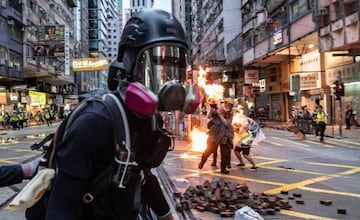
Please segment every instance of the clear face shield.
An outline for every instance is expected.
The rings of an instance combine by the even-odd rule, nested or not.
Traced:
[[[161,44],[163,45],[153,45],[149,48],[146,48],[140,52],[140,55],[135,63],[134,74],[134,81],[138,81],[157,94],[165,83],[173,80],[178,83],[182,83],[185,81],[186,73],[186,69],[187,51],[184,47],[171,45]]]

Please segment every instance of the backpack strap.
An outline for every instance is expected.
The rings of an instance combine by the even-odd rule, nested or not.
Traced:
[[[118,187],[121,188],[125,188],[124,183],[125,176],[129,167],[129,165],[133,165],[137,166],[137,163],[133,162],[130,162],[130,155],[131,151],[130,146],[130,133],[129,126],[127,118],[126,113],[122,104],[118,98],[114,94],[110,93],[106,94],[102,97],[102,101],[109,110],[114,123],[114,132],[115,144],[117,152],[118,152],[125,147],[127,154],[126,162],[120,161],[115,156],[115,162],[121,165],[124,165],[124,169],[119,169],[122,173]],[[95,198],[103,192],[106,191],[111,184],[109,184],[109,178],[113,173],[113,164],[112,164],[102,171],[93,179],[89,185],[87,194],[86,192],[82,199],[84,203],[90,203]]]

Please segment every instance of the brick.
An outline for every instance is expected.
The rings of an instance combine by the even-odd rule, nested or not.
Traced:
[[[220,213],[219,208],[215,207],[211,207],[209,211],[210,211],[216,214]]]
[[[200,212],[204,212],[205,211],[205,207],[199,206],[197,206],[196,209]]]
[[[288,193],[288,191],[282,190],[280,193],[284,195],[287,195]]]
[[[276,210],[274,209],[267,209],[266,212],[267,215],[275,215],[276,214]]]
[[[181,192],[176,191],[173,193],[174,197],[179,198],[181,197]]]
[[[295,204],[302,204],[303,206],[304,202],[305,201],[298,199],[294,201],[297,203]]]
[[[225,212],[221,212],[220,215],[220,216],[225,218],[229,218],[234,216],[234,212],[228,211],[223,211]]]
[[[297,198],[302,197],[302,194],[300,193],[293,193],[294,198],[295,197],[299,197]]]
[[[337,213],[340,214],[347,214],[346,209],[337,209]]]
[[[328,206],[332,205],[332,201],[330,200],[320,200],[320,204],[327,206]]]

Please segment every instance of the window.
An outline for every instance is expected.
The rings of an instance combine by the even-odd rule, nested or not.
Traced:
[[[310,8],[309,0],[296,0],[291,6],[291,10],[292,20],[293,20],[300,17],[306,13]]]

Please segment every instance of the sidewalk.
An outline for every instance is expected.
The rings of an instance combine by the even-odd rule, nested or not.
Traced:
[[[360,128],[356,128],[353,126],[349,129],[344,129],[347,127],[343,125],[341,130],[342,134],[340,137],[340,134],[339,125],[328,125],[326,128],[325,132],[325,136],[331,138],[344,138],[349,139],[360,142]],[[289,125],[287,122],[269,121],[265,121],[264,124],[265,127],[281,130],[289,130]],[[311,134],[305,134],[308,135],[313,135]]]

